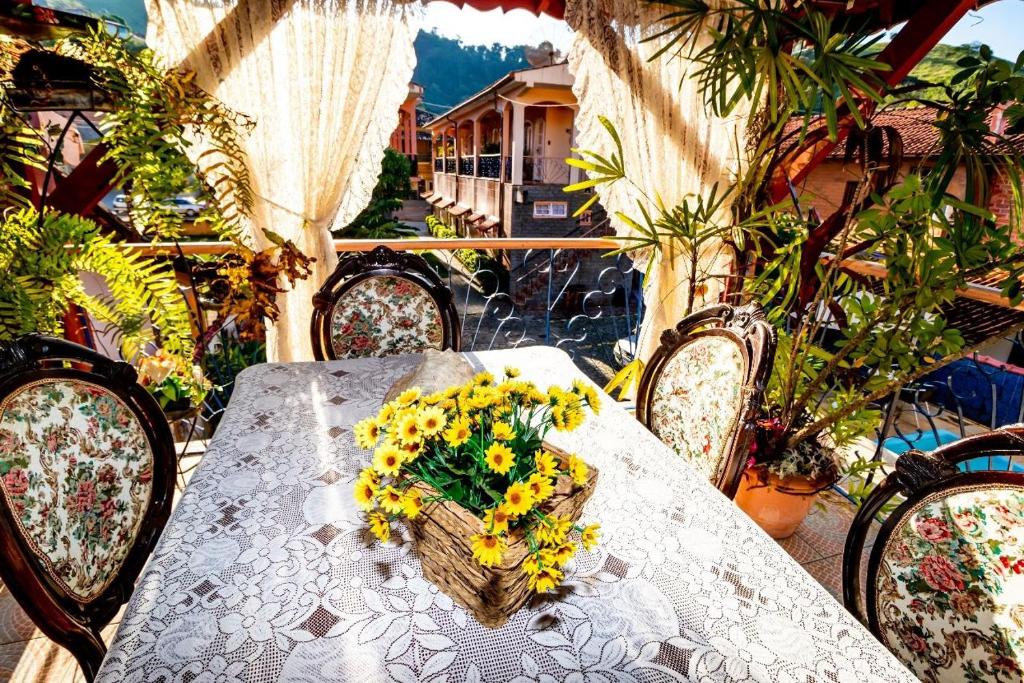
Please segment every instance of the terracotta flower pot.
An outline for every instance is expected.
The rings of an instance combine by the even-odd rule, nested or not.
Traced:
[[[752,466],[745,470],[734,500],[737,506],[774,539],[785,539],[792,535],[805,519],[819,492],[833,483],[831,477],[815,479],[798,476],[782,478],[769,472],[762,466]]]

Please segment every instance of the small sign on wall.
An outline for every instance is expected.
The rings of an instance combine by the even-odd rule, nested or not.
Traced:
[[[568,213],[567,201],[536,201],[533,205],[533,218],[563,219],[567,217]]]
[[[593,224],[593,213],[591,210],[587,210],[580,215],[578,219],[578,225],[581,227],[591,227]]]

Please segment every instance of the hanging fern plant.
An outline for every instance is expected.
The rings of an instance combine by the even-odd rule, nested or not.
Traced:
[[[76,216],[47,210],[41,218],[33,208],[7,211],[0,223],[0,340],[8,340],[25,333],[38,332],[59,336],[62,332],[62,321],[69,304],[77,304],[98,323],[116,329],[125,358],[136,358],[147,344],[158,341],[162,348],[184,359],[192,359],[194,348],[188,310],[178,289],[173,271],[164,263],[142,257],[125,249],[103,234],[96,222]],[[81,273],[92,273],[104,279],[110,296],[87,294],[81,278]]]

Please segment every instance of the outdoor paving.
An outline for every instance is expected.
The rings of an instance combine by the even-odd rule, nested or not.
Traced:
[[[0,682],[35,683],[84,683],[84,678],[70,653],[52,642],[36,628],[17,604],[9,592],[0,584]],[[841,576],[842,550],[846,534],[854,514],[853,506],[844,498],[836,493],[826,492],[820,496],[825,509],[813,509],[805,522],[791,538],[781,541],[780,545],[838,600],[842,600]],[[102,633],[105,642],[109,644],[121,619],[121,612]],[[186,458],[193,464],[200,456]],[[869,545],[874,539],[873,532],[869,537]]]

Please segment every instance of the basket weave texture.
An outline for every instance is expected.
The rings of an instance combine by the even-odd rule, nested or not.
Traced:
[[[471,512],[451,501],[439,501],[425,505],[415,519],[406,521],[415,542],[425,578],[473,615],[478,622],[490,628],[498,628],[527,603],[531,595],[528,583],[529,578],[520,567],[530,551],[527,541],[521,529],[508,534],[508,546],[501,563],[490,567],[481,566],[473,557],[470,537],[485,531],[483,521]],[[588,479],[582,486],[576,487],[568,475],[562,473],[556,480],[554,493],[541,508],[545,513],[570,517],[574,523],[580,518],[584,505],[593,493],[598,475],[596,468],[588,467]],[[437,495],[435,489],[422,481],[414,485],[425,496]],[[564,462],[568,456],[560,450],[544,443],[544,448]]]

